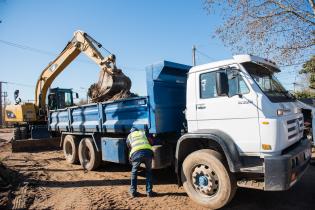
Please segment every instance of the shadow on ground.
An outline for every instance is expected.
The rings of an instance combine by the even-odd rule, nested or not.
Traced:
[[[235,196],[231,203],[223,209],[229,210],[240,209],[259,209],[263,210],[268,209],[282,210],[280,209],[302,210],[315,209],[315,165],[310,165],[306,173],[297,184],[287,191],[277,192],[269,192],[257,190],[239,188],[237,191]]]

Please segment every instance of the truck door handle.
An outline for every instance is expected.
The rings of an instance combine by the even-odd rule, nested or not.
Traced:
[[[197,104],[197,109],[205,109],[206,107],[206,105],[204,104]]]

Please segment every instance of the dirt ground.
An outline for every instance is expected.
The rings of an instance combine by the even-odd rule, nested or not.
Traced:
[[[139,191],[143,196],[133,199],[129,197],[128,193],[130,173],[130,167],[126,165],[109,164],[103,165],[97,172],[84,172],[79,165],[68,165],[65,161],[63,157],[62,151],[53,151],[26,153],[11,153],[8,141],[11,137],[10,130],[3,128],[0,132],[0,159],[6,167],[9,175],[14,182],[9,186],[0,188],[0,209],[6,208],[11,209],[27,208],[32,209],[204,209],[190,201],[182,187],[178,188],[176,184],[176,177],[170,169],[154,171],[154,190],[158,193],[158,197],[150,198],[145,197],[144,182],[143,172],[139,181]],[[315,166],[311,165],[301,181],[288,191],[284,192],[265,192],[257,190],[243,189],[239,188],[232,202],[223,209],[315,209]]]

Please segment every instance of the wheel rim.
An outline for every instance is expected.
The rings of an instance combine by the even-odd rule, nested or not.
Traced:
[[[71,143],[70,142],[66,142],[65,148],[66,152],[65,150],[67,156],[72,156],[73,152]]]
[[[219,186],[219,180],[217,175],[215,171],[210,167],[206,165],[202,164],[200,164],[193,169],[192,174],[193,186],[195,190],[199,193],[204,196],[213,196],[218,192]]]

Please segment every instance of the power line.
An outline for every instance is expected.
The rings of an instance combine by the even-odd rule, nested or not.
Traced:
[[[40,49],[35,48],[24,45],[19,44],[11,42],[10,42],[3,40],[0,39],[0,42],[9,46],[15,47],[21,49],[30,51],[42,54],[51,55],[55,56],[56,54],[52,52],[45,51]]]
[[[24,50],[25,50],[37,53],[52,56],[58,56],[59,54],[53,52],[47,51],[32,47],[29,46],[16,43],[3,40],[0,39],[0,43],[5,44],[5,45],[17,48]],[[136,67],[121,66],[124,68],[129,69],[127,70],[138,71],[143,71],[144,69]],[[84,63],[92,65],[96,65],[92,62],[87,60],[77,59],[78,62]],[[109,52],[108,50],[103,47],[102,48],[108,52]]]
[[[205,57],[206,57],[211,60],[213,60],[215,59],[211,57],[205,53],[196,48],[195,51],[196,49],[196,53],[197,52]]]
[[[11,82],[7,82],[7,84],[15,85],[19,86],[30,87],[34,88],[35,86],[34,85],[19,83]]]

